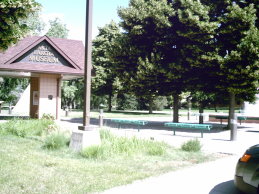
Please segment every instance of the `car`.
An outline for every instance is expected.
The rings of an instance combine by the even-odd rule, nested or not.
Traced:
[[[259,194],[259,144],[257,144],[247,149],[243,156],[239,159],[236,166],[234,182],[237,188],[241,191],[248,194]]]

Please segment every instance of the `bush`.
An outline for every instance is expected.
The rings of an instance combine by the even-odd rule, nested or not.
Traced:
[[[193,140],[190,140],[182,144],[181,148],[183,151],[192,152],[197,152],[201,151],[201,146],[202,148],[200,141],[197,139]]]
[[[43,147],[49,149],[53,150],[58,149],[59,149],[66,146],[67,144],[68,146],[68,142],[69,140],[63,133],[57,132],[59,133],[53,133],[47,136],[44,143]]]

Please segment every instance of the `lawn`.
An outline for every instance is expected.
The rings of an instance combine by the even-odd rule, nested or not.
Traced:
[[[201,152],[187,152],[171,147],[164,143],[149,140],[129,139],[112,135],[109,131],[105,130],[101,131],[102,145],[93,149],[87,149],[82,153],[77,153],[73,152],[66,146],[56,149],[47,149],[45,145],[47,137],[52,134],[38,133],[41,136],[31,133],[26,133],[22,137],[14,133],[3,132],[4,128],[0,126],[0,189],[1,193],[86,193],[99,192],[117,186],[131,183],[135,180],[143,179],[152,176],[156,176],[171,171],[179,169],[199,163],[216,159],[214,155],[208,155]],[[18,124],[22,126],[22,121]]]

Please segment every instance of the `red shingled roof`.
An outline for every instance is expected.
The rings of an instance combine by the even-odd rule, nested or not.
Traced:
[[[26,72],[47,73],[54,74],[75,75],[84,75],[84,46],[82,41],[73,40],[56,38],[51,38],[47,36],[37,37],[39,36],[29,36],[20,41],[15,45],[11,47],[3,53],[0,53],[0,71],[17,71]],[[39,64],[35,64],[23,62],[19,62],[18,59],[27,53],[36,46],[44,41],[53,47],[56,52],[60,54],[69,65],[70,66],[44,63]]]

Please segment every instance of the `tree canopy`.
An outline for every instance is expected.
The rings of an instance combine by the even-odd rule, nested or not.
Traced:
[[[0,50],[4,50],[8,48],[8,46],[14,44],[20,39],[25,36],[28,31],[28,27],[24,21],[27,17],[28,18],[32,13],[37,12],[41,5],[34,0],[4,0],[0,2]]]
[[[111,58],[116,64],[117,71],[121,76],[120,78],[128,90],[136,95],[145,96],[153,96],[157,93],[168,95],[172,93],[178,95],[184,91],[198,92],[203,95],[211,96],[217,100],[216,94],[222,96],[228,93],[233,93],[241,99],[251,101],[253,100],[258,87],[258,6],[255,1],[249,0],[235,1],[187,0],[163,1],[153,0],[148,1],[142,0],[131,0],[128,8],[120,8],[118,11],[121,21],[120,25],[122,29],[121,35],[115,41],[112,49]],[[198,99],[208,99],[205,96]]]
[[[111,59],[110,61],[110,56],[109,52],[115,39],[120,35],[120,31],[119,27],[116,23],[112,21],[110,24],[108,24],[101,28],[99,28],[99,33],[95,39],[93,41],[93,65],[95,73],[95,75],[93,78],[93,83],[92,85],[93,91],[97,96],[98,94],[101,96],[107,95],[109,96],[108,101],[108,110],[111,111],[111,102],[114,91],[116,91],[118,87],[117,77],[118,77],[116,72],[114,70],[114,63]]]
[[[66,38],[68,37],[68,33],[69,31],[66,26],[67,25],[63,24],[59,18],[55,18],[54,20],[50,20],[49,23],[50,23],[50,27],[47,33],[45,34],[50,37],[62,38]]]

